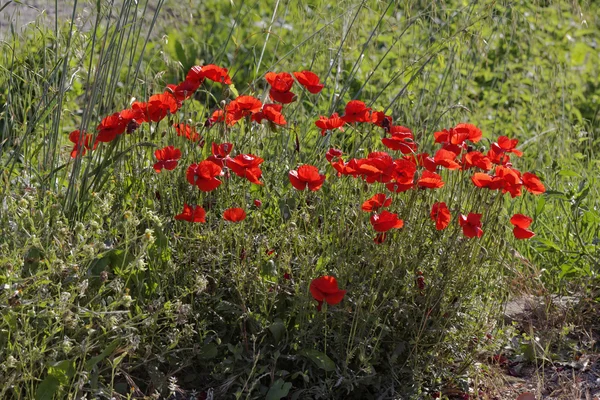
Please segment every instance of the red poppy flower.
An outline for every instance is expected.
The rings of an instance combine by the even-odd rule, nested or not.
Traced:
[[[482,131],[474,125],[466,123],[461,123],[456,125],[454,129],[456,133],[457,138],[461,138],[466,136],[466,140],[473,142],[471,143],[476,143],[480,141],[482,137]],[[457,142],[453,144],[458,144]]]
[[[326,156],[325,156],[328,162],[332,162],[333,159],[341,157],[343,154],[343,152],[341,150],[333,148],[331,148],[327,151]]]
[[[270,98],[274,101],[285,104],[289,104],[295,100],[295,95],[290,91],[293,85],[294,81],[290,73],[284,72],[280,73],[268,72],[264,77],[271,86],[271,88],[269,92]]]
[[[423,167],[427,170],[431,172],[435,172],[437,168],[434,158],[427,153],[420,153],[415,155],[408,155],[404,156],[404,159],[409,161],[419,166]]]
[[[319,190],[322,186],[327,176],[319,174],[319,171],[317,167],[310,165],[301,165],[295,170],[289,170],[289,179],[293,187],[299,190],[303,190],[308,187],[310,191],[315,191]]]
[[[459,215],[459,225],[462,227],[464,235],[469,238],[477,237],[480,238],[484,233],[481,227],[481,220],[482,214],[470,213],[467,215],[469,216]]]
[[[294,81],[291,74],[285,72],[277,73],[271,72],[265,73],[265,79],[274,90],[281,92],[286,92],[290,91],[293,85]]]
[[[389,212],[385,210],[378,214],[374,214],[370,217],[370,221],[375,231],[380,232],[386,232],[392,229],[398,229],[403,227],[403,220],[399,219],[398,218],[397,214]]]
[[[371,118],[371,122],[375,125],[384,128],[388,133],[391,128],[406,128],[410,133],[410,129],[400,126],[393,127],[392,124],[393,121],[391,116],[385,115],[383,111],[372,112]]]
[[[241,208],[229,208],[224,211],[223,215],[223,219],[227,221],[234,222],[238,222],[242,221],[246,218],[246,214],[244,210]]]
[[[522,152],[515,149],[518,143],[518,139],[510,139],[506,136],[500,136],[497,142],[492,144],[492,147],[496,153],[503,153],[503,152],[516,154],[515,155],[520,158],[523,154]]]
[[[400,151],[404,154],[409,154],[414,153],[417,149],[416,143],[414,141],[413,135],[411,131],[407,128],[402,126],[394,126],[390,128],[391,137],[382,138],[382,143],[387,147],[391,149]],[[402,129],[395,129],[400,128]]]
[[[437,202],[433,204],[432,209],[430,215],[431,219],[435,221],[437,230],[442,230],[448,227],[451,221],[451,216],[450,211],[447,206],[445,202]]]
[[[240,154],[232,159],[228,159],[226,164],[229,169],[239,176],[247,179],[254,184],[262,185],[263,184],[260,180],[262,172],[259,166],[264,160],[257,156],[250,154]]]
[[[440,188],[444,186],[444,182],[442,181],[441,176],[433,172],[425,170],[422,174],[420,178],[418,179],[417,184],[419,188],[428,188],[433,189]]]
[[[343,132],[343,125],[345,124],[344,119],[343,121],[336,112],[329,118],[322,116],[320,116],[318,121],[315,122],[315,125],[321,129],[321,135],[324,136],[326,135],[326,131],[331,130],[338,128]]]
[[[91,145],[93,136],[90,134],[81,134],[79,130],[74,130],[69,135],[69,140],[75,144],[70,154],[71,158],[75,158],[79,153],[82,156],[86,154],[87,150],[91,149],[96,149],[98,145],[98,140],[93,144],[93,148]]]
[[[474,174],[471,178],[472,182],[474,183],[474,185],[480,188],[489,188],[493,181],[493,177],[485,173],[481,173],[479,172]]]
[[[217,188],[222,182],[215,178],[221,174],[222,170],[218,165],[208,160],[205,160],[197,164],[193,164],[189,166],[186,175],[188,182],[193,186],[197,186],[202,191],[209,192]]]
[[[392,203],[392,198],[387,196],[383,193],[378,193],[373,196],[364,202],[361,207],[362,211],[371,212],[377,211],[381,208],[387,207]]]
[[[515,238],[520,239],[528,239],[536,235],[535,233],[528,229],[527,229],[531,224],[533,220],[531,217],[526,216],[522,214],[515,214],[510,220],[510,224],[514,225],[513,232]]]
[[[360,122],[370,122],[370,114],[371,108],[367,108],[364,102],[357,100],[352,100],[346,105],[345,110],[345,114],[340,118],[347,123]]]
[[[408,160],[404,159],[398,159],[394,161],[394,169],[392,175],[394,183],[388,183],[386,186],[389,190],[397,193],[406,191],[410,189],[414,186],[414,178],[416,171],[416,165],[412,162]]]
[[[331,166],[338,172],[337,176],[347,175],[351,175],[355,178],[359,175],[358,168],[358,163],[356,159],[351,159],[346,164],[340,156],[335,162],[331,162]]]
[[[358,165],[358,173],[369,183],[380,182],[385,183],[391,181],[394,177],[396,166],[391,156],[387,153],[383,151],[376,151],[369,154],[367,158],[364,158],[357,161]]]
[[[200,83],[194,81],[186,80],[177,85],[171,84],[167,85],[167,89],[174,97],[175,95],[176,100],[180,103],[189,98],[193,95],[200,85]]]
[[[476,151],[472,151],[463,155],[462,160],[463,168],[467,169],[475,167],[479,168],[485,171],[489,171],[492,167],[492,163],[490,159],[486,156],[485,156],[480,152]]]
[[[493,145],[488,151],[487,156],[493,164],[500,165],[505,165],[510,162],[510,156],[503,151],[498,151]]]
[[[233,84],[226,68],[219,67],[212,64],[203,66],[195,66],[191,68],[186,77],[186,80],[202,83],[205,78],[210,80],[228,85]]]
[[[252,114],[260,112],[262,105],[260,100],[252,96],[239,96],[227,105],[226,110],[226,114],[225,118],[227,125],[232,126],[239,120],[244,117]]]
[[[519,171],[513,168],[502,166],[497,166],[495,176],[501,179],[503,193],[510,193],[512,198],[522,195],[522,184],[521,175]]]
[[[546,191],[545,187],[539,178],[534,174],[529,172],[523,173],[522,180],[523,184],[528,191],[536,195],[544,193]]]
[[[177,134],[177,136],[181,136],[192,142],[196,142],[202,139],[201,135],[196,131],[195,127],[188,125],[184,123],[174,124],[173,126]]]
[[[279,104],[265,104],[260,112],[253,114],[251,118],[254,122],[261,123],[263,119],[266,119],[277,125],[286,125],[287,123],[284,117],[281,113],[283,105]]]
[[[115,139],[117,135],[124,133],[130,120],[125,119],[121,117],[120,113],[117,112],[109,116],[105,117],[97,127],[96,129],[97,133],[96,140],[98,142],[110,142]]]
[[[229,143],[225,143],[219,144],[213,142],[211,146],[212,155],[207,158],[207,160],[211,161],[216,164],[222,168],[224,167],[225,162],[231,159],[228,157],[233,148],[233,144]]]
[[[203,207],[197,205],[193,208],[187,204],[184,203],[183,212],[175,216],[175,220],[182,220],[195,223],[204,223],[206,222],[205,218],[206,212]]]
[[[305,69],[304,71],[298,72],[293,73],[296,78],[300,84],[306,88],[310,93],[315,94],[319,93],[323,89],[324,85],[320,83],[319,77],[314,73]]]
[[[450,170],[456,170],[461,168],[460,164],[455,161],[456,154],[443,148],[438,150],[434,156],[434,160],[437,165],[444,167]]]
[[[168,170],[172,170],[176,168],[178,161],[181,157],[181,153],[180,149],[175,148],[172,146],[168,146],[162,149],[157,149],[154,154],[158,162],[154,164],[153,169],[159,174],[163,168]]]
[[[225,117],[226,115],[225,110],[220,109],[216,109],[212,114],[211,117],[206,120],[204,126],[208,128],[212,127],[215,123],[222,122],[224,122],[226,118]]]
[[[317,308],[320,312],[323,301],[330,305],[335,305],[341,302],[347,291],[338,289],[338,284],[336,278],[332,276],[322,276],[311,281],[309,288],[312,296],[318,303]]]
[[[140,110],[143,113],[145,122],[158,122],[165,118],[169,113],[173,114],[178,110],[179,106],[174,96],[167,92],[168,93],[157,94],[150,97],[147,103],[138,102],[134,102],[131,108]]]
[[[262,201],[259,199],[255,199],[254,201],[254,205],[258,208],[262,207]]]

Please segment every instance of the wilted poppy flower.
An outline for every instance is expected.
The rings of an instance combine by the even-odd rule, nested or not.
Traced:
[[[121,117],[120,113],[117,112],[109,116],[105,117],[97,127],[96,130],[97,131],[96,140],[98,142],[110,142],[115,139],[117,135],[124,133],[130,120],[125,119]]]
[[[385,210],[378,214],[374,214],[370,217],[370,221],[375,231],[380,232],[386,232],[391,229],[398,229],[403,227],[403,220],[399,219],[398,218],[397,214],[389,212]]]
[[[317,167],[310,165],[302,165],[296,169],[298,170],[293,170],[289,171],[289,179],[293,187],[299,190],[303,190],[307,188],[312,191],[316,191],[320,189],[324,182],[327,176],[319,174],[319,171]]]
[[[200,206],[194,206],[194,208],[184,203],[183,207],[183,211],[181,214],[177,214],[175,217],[176,220],[192,222],[202,222],[202,223],[206,222],[206,211]]]
[[[265,104],[260,112],[253,114],[251,118],[254,122],[261,123],[264,118],[271,122],[277,125],[286,125],[287,123],[284,117],[281,113],[283,105],[279,104]]]
[[[338,289],[338,284],[336,278],[332,276],[322,276],[311,281],[309,288],[312,296],[318,303],[317,308],[320,312],[323,302],[325,302],[330,305],[335,305],[341,302],[347,291]]]
[[[299,83],[307,89],[310,93],[315,94],[319,93],[323,89],[324,85],[320,83],[319,77],[314,73],[307,70],[299,72],[295,72],[293,73]]]
[[[260,112],[262,105],[260,100],[252,96],[239,96],[227,105],[225,118],[227,125],[232,126],[239,120],[244,117],[252,114]]]
[[[193,164],[189,166],[186,175],[188,182],[193,186],[197,186],[202,191],[209,192],[217,188],[222,182],[215,178],[221,174],[222,170],[218,165],[211,161],[205,160],[197,164]]]
[[[221,167],[221,168],[225,166],[225,162],[230,159],[228,156],[233,148],[233,144],[229,143],[225,143],[219,144],[212,142],[211,149],[212,155],[207,158],[207,160],[211,161]]]
[[[370,114],[371,108],[367,108],[364,102],[357,100],[352,100],[346,105],[345,110],[345,114],[340,118],[344,121],[348,123],[359,122],[370,122]]]
[[[522,214],[515,214],[510,220],[510,224],[514,225],[513,232],[515,238],[520,239],[528,239],[536,235],[535,233],[528,229],[527,229],[531,224],[533,220],[531,217],[526,216]]]
[[[442,230],[448,227],[451,221],[451,215],[449,210],[445,202],[437,202],[433,204],[432,209],[430,215],[431,219],[435,221],[437,230]]]
[[[435,189],[440,188],[444,186],[444,182],[442,181],[441,176],[433,172],[425,170],[422,174],[420,178],[418,179],[417,184],[419,188],[424,188]]]
[[[246,218],[246,214],[244,210],[241,208],[229,208],[223,212],[223,218],[227,221],[234,222],[238,222],[242,221]]]
[[[523,173],[522,180],[523,184],[527,190],[533,194],[542,194],[546,191],[545,187],[539,178],[534,174],[529,172]]]
[[[181,150],[172,146],[167,146],[166,148],[160,149],[155,150],[154,154],[157,160],[153,167],[156,172],[159,173],[161,172],[163,168],[168,170],[172,170],[176,168],[178,161],[181,157]]]
[[[346,123],[342,120],[336,112],[329,118],[322,116],[320,116],[318,121],[315,122],[315,125],[321,129],[321,135],[325,137],[326,131],[331,130],[338,128],[343,132],[343,125]]]
[[[284,72],[280,73],[268,72],[264,77],[271,86],[269,93],[270,98],[274,101],[285,104],[289,104],[295,100],[295,95],[290,91],[293,85],[294,81],[290,73]]]
[[[373,196],[364,202],[361,207],[362,210],[368,212],[378,211],[381,208],[387,207],[392,203],[392,198],[387,196],[383,193],[378,193]]]
[[[196,131],[195,127],[183,123],[173,125],[177,134],[177,136],[181,136],[192,142],[196,142],[202,139],[201,135]]]
[[[469,238],[477,237],[480,238],[484,233],[481,227],[481,220],[482,214],[470,213],[467,215],[469,216],[459,215],[459,225],[462,227],[464,235]]]
[[[75,158],[78,154],[85,155],[87,151],[92,148],[91,144],[93,138],[91,134],[81,134],[79,130],[74,130],[69,135],[69,140],[75,144],[70,154],[71,158]],[[93,149],[96,149],[98,145],[98,140],[93,145]]]
[[[250,154],[240,154],[232,159],[228,159],[226,164],[229,169],[239,176],[247,179],[254,184],[262,185],[263,184],[260,180],[262,173],[259,166],[264,160],[257,156]]]

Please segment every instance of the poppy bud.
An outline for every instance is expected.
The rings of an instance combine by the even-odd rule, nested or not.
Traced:
[[[258,208],[260,208],[262,205],[262,201],[258,199],[255,199],[254,201],[254,205]]]

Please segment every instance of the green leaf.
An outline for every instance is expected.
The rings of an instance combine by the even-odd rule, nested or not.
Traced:
[[[218,349],[217,344],[213,342],[214,343],[209,343],[203,346],[202,347],[200,351],[200,359],[207,360],[211,359],[216,357],[218,353]]]
[[[285,325],[281,319],[278,318],[274,320],[274,321],[269,327],[269,329],[275,340],[275,342],[279,343],[284,336],[286,331]]]
[[[97,356],[94,357],[86,361],[85,366],[88,371],[90,370],[100,362],[106,358],[108,356],[113,353],[113,352],[119,344],[119,340],[115,339]]]
[[[316,350],[312,349],[304,349],[299,352],[300,356],[301,355],[308,358],[318,367],[328,372],[335,371],[335,363],[325,354]]]
[[[176,39],[174,45],[176,55],[178,59],[181,63],[185,65],[186,59],[185,51],[181,43],[178,39]]]
[[[37,388],[35,398],[37,400],[53,400],[54,396],[58,391],[60,387],[60,382],[54,376],[48,375]]]
[[[281,379],[277,379],[270,388],[266,396],[266,400],[279,400],[287,396],[292,386],[291,382],[286,382]]]

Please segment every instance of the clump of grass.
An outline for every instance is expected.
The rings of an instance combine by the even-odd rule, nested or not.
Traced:
[[[355,96],[369,101],[415,132],[401,139],[408,148],[414,139],[420,151],[436,152],[433,132],[468,119],[459,100],[468,92],[479,61],[475,51],[465,49],[460,39],[471,30],[496,37],[484,27],[488,19],[500,25],[510,11],[471,4],[456,11],[431,5],[405,6],[404,14],[391,15],[391,2],[380,8],[366,35],[359,21],[369,10],[365,1],[326,19],[321,27],[288,47],[282,16],[302,16],[292,5],[269,9],[271,23],[256,59],[252,57],[252,36],[240,40],[240,30],[220,31],[222,48],[210,48],[208,38],[199,48],[175,39],[173,51],[186,67],[166,77],[184,73],[202,57],[234,63],[233,86],[206,80],[199,90],[161,118],[148,118],[150,95],[164,91],[157,82],[137,83],[144,65],[152,71],[156,58],[145,59],[143,49],[158,55],[159,43],[137,43],[142,24],[134,3],[125,1],[119,15],[106,28],[101,25],[102,8],[91,35],[68,33],[67,43],[81,43],[82,53],[62,48],[57,36],[53,68],[31,76],[53,77],[58,95],[54,103],[37,92],[42,85],[9,86],[24,93],[22,104],[11,98],[5,107],[3,141],[10,151],[3,153],[2,230],[3,296],[2,357],[3,396],[14,398],[55,397],[168,395],[186,389],[239,398],[327,397],[348,398],[427,396],[466,372],[494,326],[506,289],[503,272],[515,263],[515,250],[537,252],[511,238],[509,216],[520,212],[535,216],[534,230],[544,239],[544,201],[525,196],[513,202],[500,192],[476,188],[471,181],[472,172],[437,169],[446,185],[438,191],[413,187],[403,193],[389,193],[385,178],[340,176],[324,155],[331,146],[343,150],[342,160],[367,160],[370,153],[384,150],[382,137],[390,138],[390,128],[359,122],[321,133],[313,121],[339,111]],[[236,124],[207,120],[216,110],[235,115],[234,104],[246,95],[256,96],[260,109],[273,87],[261,78],[268,70],[307,69],[292,62],[294,51],[309,60],[326,85],[319,95],[293,84],[296,101],[282,107],[287,123],[255,122],[243,115]],[[230,158],[249,153],[263,158],[260,175],[239,175],[224,154],[220,188],[203,193],[186,175],[188,167],[215,156],[211,144],[234,143]],[[373,230],[378,220],[361,210],[361,204],[375,193],[387,193],[392,200],[390,211],[405,225],[381,235]],[[92,146],[101,133],[94,125],[114,111],[136,108],[142,112],[110,142]],[[594,250],[583,243],[598,230],[577,220],[582,210],[589,211],[584,185],[579,190],[571,218],[585,262],[594,262]],[[334,275],[345,299],[317,308],[310,287],[312,280]],[[303,165],[317,166],[316,180],[326,179],[318,189],[300,191],[288,175]],[[457,221],[458,215],[483,214],[483,236],[474,239]],[[430,216],[433,203],[447,202],[453,223],[439,231]],[[185,204],[204,208],[206,223],[183,222]],[[73,78],[79,99],[67,90],[64,70],[86,69],[83,81]],[[43,132],[41,142],[24,123],[23,109],[30,109]],[[224,210],[240,207],[247,216],[237,224],[222,218]],[[488,123],[484,123],[483,153],[497,140]],[[395,47],[409,62],[389,73]],[[248,8],[241,6],[234,18],[243,26],[253,20]],[[531,162],[524,158],[523,166],[546,172],[546,156]],[[327,35],[336,40],[328,59],[316,51],[326,44]],[[176,126],[186,123],[198,136],[179,136]],[[78,116],[65,112],[65,104],[86,105]],[[79,130],[74,147],[61,127]],[[475,100],[466,95],[476,120],[491,109],[478,113]],[[30,130],[17,144],[14,125]],[[182,150],[179,155],[156,152],[170,145]],[[361,51],[350,45],[360,37],[366,39]],[[443,21],[437,26],[418,23],[424,18]],[[22,78],[17,71],[9,73],[7,82]],[[414,166],[422,179],[424,165]],[[399,161],[401,153],[388,151]],[[169,99],[176,87],[163,94]],[[235,53],[225,50],[233,42]],[[501,79],[494,75],[492,87]]]

